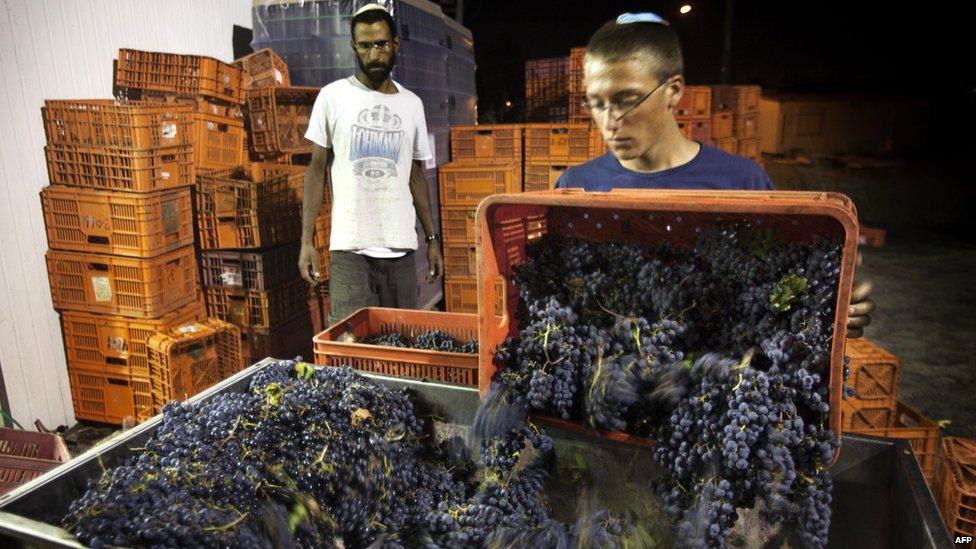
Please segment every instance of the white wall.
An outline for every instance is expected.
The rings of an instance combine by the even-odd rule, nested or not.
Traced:
[[[45,139],[40,112],[44,99],[112,97],[112,63],[120,47],[202,55],[232,62],[232,25],[251,28],[250,0],[0,0],[0,199],[0,363],[13,416],[27,428],[38,417],[49,427],[74,422],[59,319],[52,307],[44,257],[47,246],[39,193],[48,182],[43,150]]]

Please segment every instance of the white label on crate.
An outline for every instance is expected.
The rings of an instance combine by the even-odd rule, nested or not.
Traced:
[[[213,131],[217,129],[217,124],[208,121],[207,123],[207,127],[208,131]]]
[[[279,83],[283,83],[283,75],[280,70],[276,69],[274,69],[275,80]]]
[[[170,177],[170,172],[166,171],[162,171],[164,172],[161,172],[161,178],[164,180],[168,180]]]
[[[243,287],[243,279],[241,271],[233,267],[226,267],[221,273],[222,286]]]
[[[108,302],[112,301],[112,291],[109,277],[99,276],[93,276],[91,279],[96,301],[101,302]]]
[[[425,161],[425,169],[431,169],[436,168],[436,157],[437,159],[436,150],[435,137],[433,133],[428,133],[429,148],[431,155],[429,159]],[[432,184],[429,181],[428,184]]]
[[[176,138],[177,134],[177,125],[174,123],[171,123],[162,125],[162,137],[165,139],[172,139]]]
[[[194,324],[186,324],[188,325],[180,326],[176,330],[182,334],[191,334],[195,333],[199,331],[198,325]]]

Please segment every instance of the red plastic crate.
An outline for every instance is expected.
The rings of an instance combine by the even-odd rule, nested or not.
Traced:
[[[210,57],[124,49],[120,49],[116,66],[115,82],[117,86],[137,89],[170,92],[183,96],[195,96],[200,95],[235,103],[242,102],[242,71],[238,68]]]
[[[329,366],[348,365],[356,369],[397,377],[402,377],[454,383],[473,386],[477,384],[478,354],[458,353],[342,342],[338,341],[339,337],[348,332],[353,334],[358,342],[370,337],[398,332],[411,339],[427,331],[441,330],[463,343],[475,339],[477,335],[477,315],[369,307],[361,309],[314,337],[316,363]]]
[[[191,107],[181,104],[164,105],[146,101],[124,101],[91,99],[87,100],[47,100],[41,110],[48,144],[55,144],[144,149],[185,145],[191,143]]]
[[[75,418],[119,425],[129,418],[141,423],[154,415],[151,384],[148,376],[129,375],[111,372],[104,368],[83,364],[75,365],[69,362],[68,368]]]
[[[172,400],[184,400],[202,391],[241,370],[242,362],[240,329],[230,324],[216,319],[206,319],[201,322],[182,325],[176,328],[154,334],[147,342],[148,357],[154,412],[159,414],[165,405]]]
[[[195,170],[192,145],[145,149],[49,144],[45,149],[49,179],[52,184],[136,192],[149,192],[189,186],[194,182]]]
[[[520,192],[522,184],[521,179],[521,163],[516,162],[500,163],[487,163],[465,164],[454,162],[439,167],[438,173],[441,206],[459,206],[464,205],[475,206],[484,198],[494,194]]]
[[[615,241],[653,245],[665,240],[679,246],[692,244],[696,234],[694,229],[742,219],[752,222],[761,217],[763,226],[779,229],[788,242],[804,242],[818,235],[828,235],[843,240],[837,301],[834,322],[834,336],[829,379],[830,429],[839,435],[841,424],[842,371],[849,299],[853,281],[857,233],[856,210],[849,198],[836,193],[782,192],[631,190],[603,193],[587,193],[571,189],[534,193],[490,196],[479,204],[476,225],[479,259],[477,298],[480,305],[479,336],[481,351],[479,390],[485,393],[496,369],[492,358],[497,347],[505,338],[520,333],[517,317],[518,295],[512,280],[514,268],[526,259],[526,245],[548,233],[600,242]],[[504,283],[506,308],[500,320],[486,313],[484,304],[499,302],[498,279]],[[593,432],[577,423],[549,420],[582,432]],[[617,440],[634,441],[639,439],[623,433],[613,433],[606,436]]]
[[[493,161],[513,161],[522,162],[522,126],[510,124],[508,125],[457,125],[451,127],[451,158],[454,163],[464,160]]]
[[[711,119],[712,99],[712,92],[710,87],[706,86],[685,86],[684,93],[674,109],[675,116],[690,119]]]
[[[308,127],[312,108],[320,89],[316,87],[271,87],[251,89],[246,92],[250,125],[251,149],[259,153],[306,153],[311,151],[311,142],[304,137]]]
[[[102,369],[109,373],[124,375],[134,374],[145,378],[149,376],[148,352],[146,346],[148,339],[157,332],[164,332],[203,320],[206,316],[202,303],[195,302],[157,319],[139,319],[77,311],[63,311],[61,318],[67,361],[72,364],[83,365],[90,369]]]
[[[70,459],[71,457],[61,437],[55,434],[35,432],[5,428],[0,428],[0,496],[21,485],[26,483],[51,470]]]
[[[46,256],[54,309],[94,312],[138,318],[158,318],[196,301],[198,288],[197,264],[193,246],[187,246],[150,259],[49,250]]]
[[[941,443],[941,456],[937,474],[932,489],[942,515],[952,537],[963,536],[976,537],[976,440],[953,437],[944,437]]]
[[[204,290],[209,315],[243,328],[272,328],[307,310],[307,283],[302,279],[295,279],[278,287],[263,291],[255,290],[220,288],[208,288]]]
[[[56,185],[43,188],[41,197],[49,246],[54,249],[94,253],[103,253],[133,257],[151,257],[193,244],[194,238],[189,187],[153,193],[136,194]]]

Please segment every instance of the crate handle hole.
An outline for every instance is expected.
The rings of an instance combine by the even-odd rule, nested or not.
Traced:
[[[118,366],[127,366],[128,364],[127,360],[125,359],[114,357],[106,357],[105,360],[106,364]]]
[[[88,243],[93,244],[105,245],[109,245],[110,241],[108,237],[100,236],[91,236],[91,235],[87,237]]]
[[[122,386],[129,386],[129,382],[127,380],[112,378],[106,378],[108,384]]]
[[[89,270],[105,272],[109,271],[108,265],[103,263],[89,263]]]

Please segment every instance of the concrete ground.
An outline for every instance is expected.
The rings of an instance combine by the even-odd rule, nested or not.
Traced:
[[[798,165],[767,160],[767,170],[780,189],[842,191],[855,201],[862,224],[888,229],[887,241],[881,249],[862,247],[864,260],[857,277],[869,278],[874,284],[873,300],[878,305],[871,324],[864,335],[902,359],[902,371],[899,398],[932,419],[951,421],[942,434],[976,438],[976,265],[976,240],[974,236],[973,189],[960,174],[935,163],[913,162],[891,169],[854,171],[829,165]]]

